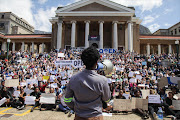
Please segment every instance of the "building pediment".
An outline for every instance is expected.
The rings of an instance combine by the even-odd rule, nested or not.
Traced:
[[[60,13],[69,12],[88,12],[86,11],[91,12],[96,11],[96,12],[100,11],[98,12],[121,12],[126,13],[124,12],[129,13],[135,13],[134,9],[129,8],[114,2],[107,0],[83,0],[79,1],[64,7],[57,10],[56,13],[56,14]]]

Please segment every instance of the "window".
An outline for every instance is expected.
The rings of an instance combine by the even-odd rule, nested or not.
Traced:
[[[179,34],[180,32],[180,26],[179,28]]]
[[[4,19],[4,15],[2,15],[1,18]]]
[[[177,30],[175,28],[175,36],[177,34]]]
[[[4,29],[5,27],[4,23],[0,23],[0,29]]]
[[[173,35],[173,31],[171,31],[171,35]]]

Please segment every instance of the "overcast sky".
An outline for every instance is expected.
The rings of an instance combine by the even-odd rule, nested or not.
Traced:
[[[154,32],[159,29],[166,29],[180,21],[180,0],[111,0],[113,1],[126,6],[131,6],[135,7],[136,11],[136,16],[144,20],[141,24],[147,27],[152,31],[150,32]],[[55,16],[55,10],[56,10],[58,6],[64,6],[72,3],[77,1],[79,0],[0,0],[0,12],[12,12],[16,14],[18,16],[27,20],[30,24],[34,26],[36,30],[40,30],[48,32],[51,32],[51,24],[49,21],[50,18]]]

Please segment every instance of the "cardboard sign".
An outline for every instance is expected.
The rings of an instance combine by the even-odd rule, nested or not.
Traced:
[[[65,53],[58,53],[58,57],[65,57],[64,54]]]
[[[56,96],[54,93],[42,93],[40,99],[40,103],[43,104],[55,104]]]
[[[1,99],[0,102],[0,106],[4,104],[7,100],[5,97]]]
[[[142,76],[140,75],[136,75],[136,79],[142,80]]]
[[[114,99],[113,110],[117,111],[115,110],[120,111],[132,111],[131,104],[131,100],[130,99],[126,100],[128,99]]]
[[[27,86],[29,83],[32,87],[33,85],[34,84],[38,85],[38,80],[34,79],[28,79],[26,80]]]
[[[174,106],[174,110],[180,110],[180,100],[172,100],[172,105]]]
[[[5,86],[8,87],[14,87],[19,86],[19,79],[12,79],[10,80],[5,80]]]
[[[162,77],[159,81],[158,79],[158,84],[159,88],[162,88],[168,85],[168,81],[167,77]]]
[[[155,103],[160,104],[161,103],[160,99],[160,95],[149,95],[148,98],[148,103]]]
[[[20,91],[14,91],[14,95],[17,99],[19,97],[20,93]]]
[[[35,101],[36,97],[32,96],[25,96],[25,104],[28,105],[35,105]]]
[[[134,109],[139,108],[144,110],[148,110],[148,100],[147,99],[139,98],[134,98],[133,96],[131,103],[132,101],[131,106],[132,104],[132,109]]]
[[[141,90],[142,95],[143,99],[144,99],[148,98],[146,97],[150,95],[150,90]]]

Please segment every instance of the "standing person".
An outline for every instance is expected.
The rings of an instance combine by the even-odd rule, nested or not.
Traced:
[[[73,110],[75,111],[75,120],[103,120],[102,111],[102,101],[107,102],[110,100],[111,96],[107,80],[107,78],[98,74],[97,73],[95,70],[98,61],[100,57],[99,53],[95,48],[91,46],[83,51],[81,55],[81,58],[83,62],[86,67],[83,71],[77,74],[71,78],[67,87],[67,91],[66,91],[64,100],[67,105],[68,106]]]

